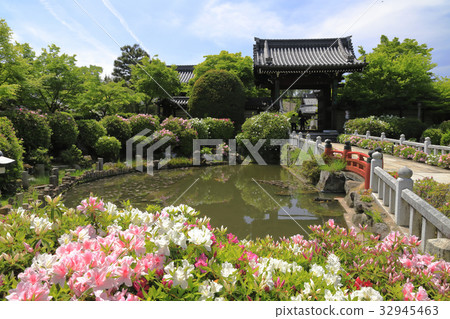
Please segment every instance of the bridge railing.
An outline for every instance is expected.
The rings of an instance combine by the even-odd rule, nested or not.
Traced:
[[[310,135],[308,133],[304,138],[302,134],[303,133],[298,133],[292,132],[289,137],[290,143],[290,145],[297,147],[301,149],[312,149],[314,154],[317,155],[321,154],[325,152],[325,147],[322,142],[322,138],[320,136],[316,137],[315,141],[311,139]]]
[[[381,168],[381,154],[377,152],[372,155],[370,179],[370,186],[373,196],[390,213],[394,215],[394,219],[397,225],[407,227],[409,231],[409,235],[414,235],[421,239],[420,250],[425,251],[428,240],[434,238],[450,238],[450,219],[413,192],[413,181],[411,177],[413,173],[409,168],[405,167],[400,169],[398,173],[399,178],[397,180]]]
[[[446,146],[438,145],[431,144],[431,140],[429,137],[425,137],[425,141],[422,143],[417,142],[407,141],[405,135],[401,133],[400,139],[386,138],[385,133],[381,133],[380,137],[370,135],[370,131],[367,131],[365,135],[360,135],[356,130],[352,135],[362,138],[374,140],[379,141],[386,141],[394,144],[395,145],[404,145],[408,146],[413,147],[428,154],[438,155],[439,153],[444,155],[450,153],[450,146]]]

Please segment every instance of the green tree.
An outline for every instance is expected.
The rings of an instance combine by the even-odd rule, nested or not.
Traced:
[[[112,74],[113,78],[115,82],[126,81],[122,83],[128,84],[131,78],[131,66],[141,62],[144,57],[149,57],[148,53],[144,50],[137,44],[132,45],[134,46],[127,45],[120,48],[122,52],[121,56],[118,57],[114,62],[114,68]]]
[[[131,65],[131,77],[132,87],[139,93],[141,93],[140,97],[146,108],[145,112],[148,113],[148,107],[153,103],[154,99],[167,97],[167,95],[175,95],[180,91],[181,87],[177,71],[175,70],[176,66],[167,67],[165,63],[154,57],[151,61],[148,57],[144,57],[141,61],[142,65]]]
[[[247,96],[255,96],[263,94],[264,90],[260,90],[255,87],[253,71],[253,60],[249,56],[243,57],[241,53],[230,53],[227,51],[222,51],[217,55],[206,55],[204,61],[194,67],[194,78],[189,81],[188,90],[191,94],[194,85],[197,80],[207,72],[210,70],[225,70],[237,76],[242,82],[245,88],[245,92]]]
[[[450,118],[450,78],[446,77],[438,77],[433,83],[434,93],[435,95],[433,100],[429,103],[430,107],[433,111],[434,119],[435,117],[435,122],[439,123],[444,119]]]
[[[53,44],[46,49],[42,49],[42,53],[33,61],[33,75],[32,86],[38,97],[35,101],[34,108],[39,108],[47,112],[53,113],[58,110],[69,109],[76,99],[76,97],[82,90],[83,77],[80,68],[75,65],[76,60],[75,55],[71,56],[60,52],[60,48]]]
[[[190,114],[195,117],[204,117],[229,118],[236,123],[236,127],[240,127],[244,120],[245,94],[243,85],[240,79],[234,74],[224,70],[210,70],[197,80],[194,85],[188,106]]]
[[[24,84],[26,80],[30,67],[27,63],[26,55],[32,56],[32,51],[30,51],[28,45],[12,44],[12,32],[5,21],[1,18],[0,23],[0,105],[4,106],[5,103],[11,100],[15,100],[19,99],[21,91],[25,86]]]
[[[430,99],[433,92],[433,75],[430,70],[436,66],[431,61],[431,49],[425,44],[419,44],[415,39],[405,39],[401,43],[397,37],[391,40],[383,35],[380,40],[380,44],[369,54],[360,46],[361,59],[365,59],[369,63],[363,72],[352,73],[346,77],[345,85],[340,94],[340,104],[346,107],[352,107],[359,115],[380,114],[388,112],[398,113],[402,117],[407,109],[416,109],[419,102],[424,103]]]
[[[83,92],[78,96],[77,103],[77,111],[84,115],[90,116],[94,113],[102,117],[124,111],[124,108],[130,104],[135,103],[140,101],[139,95],[135,94],[133,90],[124,85],[124,81],[115,82],[109,81],[106,77],[105,81],[102,81],[100,75],[102,71],[101,67],[91,66],[89,68],[85,67],[81,68],[84,75]]]

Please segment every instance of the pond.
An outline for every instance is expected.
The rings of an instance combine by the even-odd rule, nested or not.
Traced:
[[[136,173],[118,176],[78,185],[67,192],[64,197],[65,206],[74,207],[91,193],[119,206],[123,206],[123,202],[129,200],[133,206],[143,210],[150,204],[156,204],[163,206],[186,204],[200,211],[202,216],[211,217],[212,226],[224,225],[231,232],[241,239],[263,237],[269,234],[276,238],[298,234],[306,234],[309,230],[307,225],[322,224],[332,217],[337,224],[345,225],[342,216],[344,211],[338,202],[331,200],[317,201],[318,198],[331,199],[330,195],[319,193],[308,188],[284,168],[276,165],[239,165],[235,166],[225,166],[201,167],[156,171],[153,176],[143,173]]]

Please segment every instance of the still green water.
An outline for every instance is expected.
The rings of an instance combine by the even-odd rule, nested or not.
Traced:
[[[92,193],[106,201],[110,201],[120,206],[129,199],[133,206],[143,210],[150,204],[157,204],[162,206],[186,204],[200,211],[202,216],[211,217],[212,226],[224,225],[231,232],[241,238],[251,238],[264,237],[268,234],[275,238],[308,232],[308,225],[322,224],[332,217],[339,224],[343,225],[343,209],[336,201],[318,202],[316,198],[330,198],[330,196],[309,189],[282,167],[273,165],[262,166],[257,165],[220,166],[156,171],[153,176],[143,173],[137,173],[108,178],[85,184],[78,185],[67,192],[64,198],[66,206],[73,207]]]

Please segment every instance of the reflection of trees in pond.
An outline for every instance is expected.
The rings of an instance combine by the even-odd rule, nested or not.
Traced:
[[[240,190],[240,194],[245,203],[254,207],[260,212],[268,213],[273,213],[277,212],[279,208],[278,203],[282,206],[289,202],[288,198],[283,198],[277,197],[278,204],[263,190],[266,190],[272,197],[275,192],[280,190],[282,188],[270,185],[263,185],[259,186],[253,179],[257,180],[263,178],[280,178],[274,175],[272,169],[268,166],[267,174],[262,173],[260,168],[255,165],[248,165],[246,166],[241,166],[234,184],[236,188]]]

